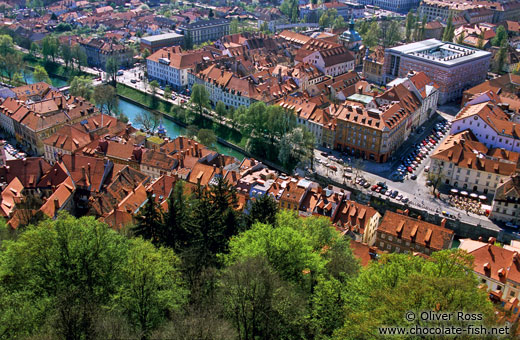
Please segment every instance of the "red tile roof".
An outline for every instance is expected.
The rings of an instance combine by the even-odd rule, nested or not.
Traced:
[[[395,213],[387,210],[377,230],[378,233],[383,232],[390,235],[427,247],[434,251],[447,249],[450,245],[454,235],[453,231],[424,221],[415,219],[405,215]]]

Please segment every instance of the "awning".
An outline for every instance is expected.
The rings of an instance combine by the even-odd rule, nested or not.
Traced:
[[[480,194],[479,199],[483,200],[487,200],[487,197],[485,195],[481,195]]]
[[[478,195],[476,193],[472,193],[471,192],[470,197],[474,198],[478,198]]]
[[[455,194],[458,193],[458,190],[454,188],[450,190],[450,192]]]
[[[468,194],[469,193],[465,191],[461,191],[460,194],[464,196],[467,196]]]

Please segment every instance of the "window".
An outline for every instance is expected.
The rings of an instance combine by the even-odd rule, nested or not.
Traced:
[[[385,239],[385,235],[383,232],[381,235],[382,240],[383,239]]]
[[[389,250],[391,250],[391,246],[389,243],[386,248]]]
[[[393,241],[391,240],[393,239],[391,235],[389,235],[388,238],[389,241]]]

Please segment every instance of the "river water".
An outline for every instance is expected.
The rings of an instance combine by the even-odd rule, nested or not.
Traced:
[[[137,115],[142,112],[151,112],[132,103],[120,98],[118,107],[119,111],[125,114],[136,128],[140,128],[140,126],[134,123]],[[179,136],[186,136],[186,129],[172,121],[163,118],[163,125],[167,131],[167,136],[173,139]],[[245,156],[241,153],[224,145],[217,143],[216,148],[217,152],[237,158],[239,160],[243,160]],[[62,87],[67,85],[67,81],[51,76],[50,78],[53,86],[58,87]],[[26,70],[25,75],[26,82],[30,84],[35,82],[32,71]]]

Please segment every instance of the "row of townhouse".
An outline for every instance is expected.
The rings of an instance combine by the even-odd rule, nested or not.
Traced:
[[[39,155],[43,155],[45,153],[43,141],[54,133],[65,124],[72,124],[77,123],[97,113],[95,106],[81,98],[75,97],[66,97],[62,94],[51,90],[37,101],[30,100],[25,102],[14,97],[7,97],[0,105],[0,115],[4,130],[33,152]],[[33,85],[26,85],[25,87],[29,87]]]

